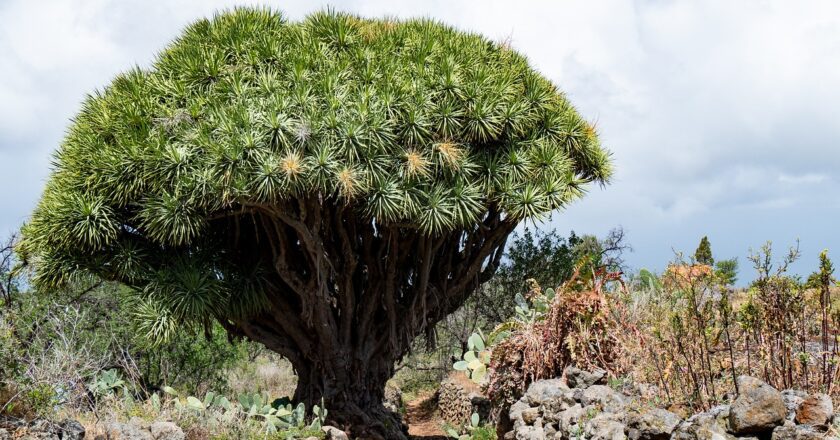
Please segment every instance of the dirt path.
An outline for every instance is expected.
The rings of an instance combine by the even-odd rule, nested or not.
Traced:
[[[429,391],[419,395],[414,401],[406,403],[406,421],[409,426],[409,435],[414,440],[444,440],[448,438],[440,427],[443,422],[436,416],[435,411],[437,403],[434,391]]]

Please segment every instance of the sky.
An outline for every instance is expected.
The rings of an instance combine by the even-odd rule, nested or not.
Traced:
[[[617,174],[608,186],[591,188],[590,194],[536,227],[603,235],[612,227],[622,226],[634,251],[625,258],[632,269],[662,270],[678,251],[692,254],[702,236],[708,235],[716,258],[739,258],[742,282],[754,277],[746,255],[770,239],[779,253],[798,241],[803,256],[793,271],[805,275],[816,269],[819,251],[826,248],[840,261],[840,123],[840,1],[615,1],[497,1],[337,0],[330,2],[291,0],[271,2],[120,0],[0,0],[0,236],[19,228],[35,206],[49,174],[51,156],[85,95],[106,86],[115,75],[136,65],[149,67],[157,52],[193,20],[236,5],[272,5],[296,20],[327,6],[371,17],[433,17],[462,29],[480,32],[495,40],[506,40],[527,57],[535,68],[558,85],[586,118],[596,122],[603,145],[612,151]]]

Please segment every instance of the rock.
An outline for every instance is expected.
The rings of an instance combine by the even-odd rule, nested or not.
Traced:
[[[750,376],[742,375],[736,378],[738,387],[739,393],[745,393],[745,392],[759,388],[764,385],[766,385],[766,383],[757,378]]]
[[[565,394],[570,390],[562,380],[558,379],[549,379],[547,380],[541,380],[534,382],[529,386],[525,395],[528,402],[531,406],[538,406],[548,401],[553,400],[562,399]]]
[[[793,426],[786,425],[784,426],[780,426],[775,428],[772,433],[771,440],[817,440],[823,438],[823,434],[814,429],[813,427],[805,425]]]
[[[185,434],[181,428],[174,423],[170,422],[155,422],[150,425],[150,432],[155,440],[185,440]]]
[[[152,423],[142,418],[135,416],[134,416],[130,418],[128,423],[137,427],[144,430],[149,430]]]
[[[322,426],[322,430],[326,435],[326,439],[331,440],[348,440],[347,434],[339,429],[331,426]]]
[[[788,389],[781,392],[782,396],[787,412],[786,419],[790,420],[794,420],[796,411],[799,407],[803,400],[808,397],[808,393],[803,391]]]
[[[634,440],[667,440],[682,420],[678,415],[664,409],[656,408],[639,414],[635,414],[629,417],[628,424],[630,431],[629,437]]]
[[[824,428],[829,425],[833,417],[833,404],[830,396],[821,393],[817,393],[809,396],[803,400],[796,411],[795,417],[795,421],[800,424],[805,424]]]
[[[593,385],[605,383],[606,375],[606,371],[601,369],[597,369],[591,372],[585,371],[570,365],[564,371],[564,375],[570,388],[586,388]]]
[[[627,438],[625,434],[625,425],[614,419],[614,417],[608,414],[599,414],[587,423],[586,424],[586,428],[587,438],[591,440],[623,440]]]
[[[521,417],[525,424],[529,425],[533,425],[537,420],[540,416],[539,408],[529,408],[521,412]]]
[[[587,413],[587,411],[580,404],[576,404],[568,409],[559,413],[557,422],[560,430],[568,432],[572,430],[572,426],[580,423],[581,419],[583,419]]]
[[[591,405],[597,405],[601,407],[603,411],[610,412],[619,412],[624,409],[624,398],[618,393],[613,390],[609,387],[604,385],[593,385],[583,391],[580,401],[584,406]]]
[[[150,432],[144,429],[136,423],[125,423],[113,422],[106,426],[105,430],[108,440],[154,440],[154,438]]]
[[[536,428],[531,426],[525,426],[516,430],[515,439],[518,440],[545,440],[545,435],[544,431],[540,428]]]
[[[513,404],[510,408],[508,413],[510,420],[516,423],[517,421],[522,422],[522,412],[530,408],[527,402],[523,398]]]
[[[385,388],[384,392],[383,405],[384,407],[392,412],[396,413],[400,412],[402,405],[402,397],[401,390],[398,386],[388,383]]]
[[[672,434],[671,439],[674,440],[732,440],[736,438],[727,432],[725,427],[728,423],[728,407],[724,405],[713,408],[705,412],[693,415],[679,425]]]
[[[566,392],[562,398],[546,401],[540,407],[542,412],[543,418],[550,422],[557,422],[559,419],[559,414],[575,405],[579,405],[574,399],[571,392]]]
[[[42,419],[39,419],[32,422],[28,427],[18,428],[18,433],[13,434],[14,438],[22,440],[60,440],[60,430],[58,426],[50,421]]]
[[[85,437],[86,429],[77,421],[69,419],[66,419],[59,424],[59,428],[62,432],[61,436],[62,440],[83,440]]]
[[[729,429],[736,434],[745,434],[766,432],[783,423],[786,415],[786,410],[782,396],[779,391],[755,378],[747,376],[741,376],[737,379],[740,396],[732,403],[729,413]]]

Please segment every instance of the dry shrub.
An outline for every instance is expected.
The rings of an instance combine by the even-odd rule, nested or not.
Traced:
[[[840,317],[833,299],[837,297],[830,263],[824,254],[821,270],[812,284],[803,284],[795,277],[787,274],[787,267],[798,258],[798,250],[794,247],[777,263],[773,264],[770,246],[766,245],[750,257],[758,276],[749,289],[734,289],[724,284],[715,274],[669,269],[662,278],[647,276],[648,280],[634,280],[622,301],[624,314],[616,318],[621,330],[615,334],[620,339],[626,365],[623,371],[633,382],[655,384],[655,395],[673,408],[691,412],[708,408],[731,399],[738,391],[734,378],[744,374],[757,377],[778,389],[795,389],[828,394],[840,404]],[[691,267],[684,264],[676,264],[671,267]],[[643,330],[634,333],[633,327]]]
[[[519,398],[530,383],[537,380],[560,376],[567,365],[574,364],[581,368],[601,367],[616,375],[619,346],[616,336],[616,323],[611,314],[611,307],[606,290],[608,283],[615,282],[621,287],[620,273],[607,272],[602,269],[590,269],[584,274],[579,267],[570,280],[559,287],[544,319],[522,325],[507,338],[496,345],[492,350],[488,395],[497,404],[511,404]]]

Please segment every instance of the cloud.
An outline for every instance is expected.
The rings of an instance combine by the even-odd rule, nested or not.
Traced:
[[[662,268],[673,248],[693,250],[700,236],[709,234],[716,254],[744,257],[746,250],[770,238],[786,244],[801,236],[804,255],[815,258],[821,248],[840,249],[832,219],[840,218],[840,181],[833,177],[840,166],[840,125],[835,122],[840,96],[840,4],[830,0],[805,2],[649,1],[441,1],[348,0],[331,2],[336,8],[371,16],[429,16],[496,39],[510,39],[535,67],[558,84],[587,118],[596,122],[604,144],[614,152],[617,172],[614,182],[604,190],[593,189],[590,195],[552,218],[551,227],[601,233],[618,224],[625,226],[636,251],[628,260],[636,267]],[[51,155],[84,95],[104,86],[116,74],[136,64],[147,65],[159,50],[192,20],[241,2],[193,0],[177,2],[128,0],[46,1],[6,0],[0,5],[0,138],[0,202],[0,232],[16,227],[31,212],[46,178]],[[300,0],[271,3],[296,20],[323,5]]]

